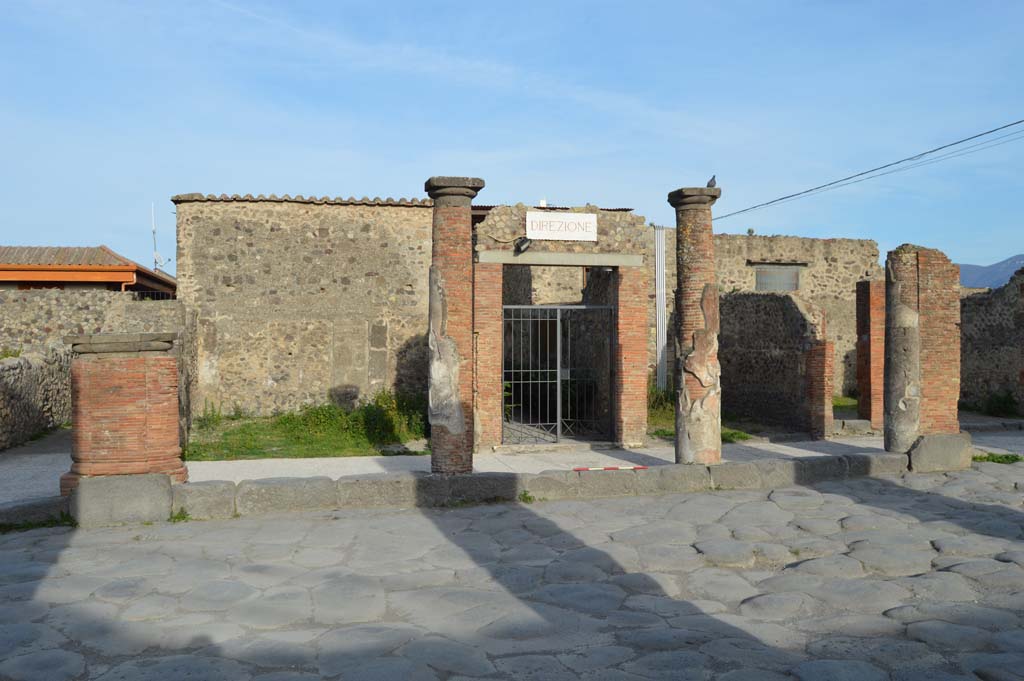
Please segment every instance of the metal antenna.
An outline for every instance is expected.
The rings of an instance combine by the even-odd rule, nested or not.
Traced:
[[[168,257],[167,259],[161,257],[157,250],[155,215],[155,203],[151,203],[151,220],[153,247],[154,271],[171,261]]]

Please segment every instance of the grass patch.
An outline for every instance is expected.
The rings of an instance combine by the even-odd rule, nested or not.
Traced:
[[[518,496],[519,502],[526,504],[532,504],[536,501],[535,497],[526,490],[522,490]]]
[[[22,353],[20,348],[14,348],[4,347],[0,349],[0,360],[11,358],[15,358],[20,357]]]
[[[726,427],[722,427],[721,440],[723,444],[731,444],[743,441],[750,440],[752,436],[746,432]],[[656,437],[670,440],[674,440],[675,436],[675,429],[658,428],[651,432]]]
[[[977,455],[973,457],[973,460],[979,462],[987,462],[1003,464],[1009,464],[1018,463],[1024,461],[1024,456],[1013,454],[986,453],[982,455]]]
[[[266,418],[249,418],[239,413],[224,417],[219,408],[207,405],[202,416],[196,420],[196,430],[186,449],[185,458],[192,461],[273,458],[303,458],[378,455],[380,447],[427,437],[425,396],[397,396],[387,392],[380,392],[368,403],[349,410],[333,404],[306,407],[299,411]]]
[[[60,516],[52,517],[38,521],[31,521],[20,523],[0,523],[0,534],[33,530],[42,528],[63,527],[76,527],[78,523],[66,512],[61,512]]]
[[[833,396],[832,404],[834,408],[843,409],[856,409],[858,406],[858,399],[855,397],[843,396]]]
[[[176,523],[187,522],[191,520],[190,514],[188,512],[185,508],[182,508],[177,511],[171,514],[167,520],[171,523]]]

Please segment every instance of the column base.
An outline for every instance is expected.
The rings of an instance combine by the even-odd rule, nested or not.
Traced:
[[[179,461],[177,466],[163,470],[141,467],[137,470],[126,471],[122,469],[115,473],[103,473],[97,472],[83,473],[73,470],[62,475],[59,482],[61,496],[69,496],[78,485],[80,479],[84,477],[111,477],[115,475],[135,475],[159,473],[168,475],[171,479],[172,484],[188,482],[188,470],[186,465]]]

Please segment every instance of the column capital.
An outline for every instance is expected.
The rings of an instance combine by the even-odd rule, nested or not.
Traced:
[[[424,189],[432,199],[438,199],[444,197],[465,197],[471,201],[485,185],[484,180],[479,178],[448,176],[434,176],[425,181]]]
[[[710,207],[721,195],[721,188],[713,188],[701,187],[699,188],[681,188],[673,191],[668,194],[667,200],[674,208],[683,209]]]

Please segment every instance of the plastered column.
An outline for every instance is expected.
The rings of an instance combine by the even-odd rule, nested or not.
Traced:
[[[921,380],[920,353],[921,349],[920,320],[918,309],[918,271],[916,251],[904,247],[888,253],[886,265],[886,314],[884,378],[884,445],[887,452],[907,453],[920,433]]]
[[[430,353],[428,394],[429,398],[428,416],[431,426],[431,466],[434,473],[455,474],[472,472],[473,435],[473,277],[471,201],[484,186],[484,181],[477,178],[435,176],[426,181],[425,190],[434,201],[432,229],[432,256],[429,274],[429,315],[428,341]]]
[[[681,188],[668,194],[668,202],[675,208],[677,229],[676,244],[677,279],[675,345],[676,354],[675,383],[677,392],[676,415],[676,463],[714,464],[721,461],[721,412],[720,366],[718,358],[718,338],[720,327],[718,289],[716,281],[711,207],[721,195],[721,188]]]
[[[169,475],[175,483],[187,481],[188,472],[181,458],[179,431],[178,367],[175,347],[177,333],[148,333],[144,334],[110,334],[67,337],[75,357],[72,362],[72,410],[73,432],[71,470],[60,478],[61,494],[70,494],[82,477],[161,473]]]

